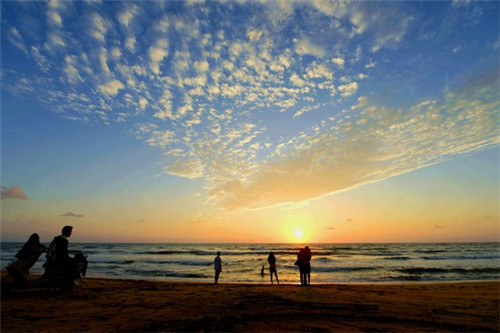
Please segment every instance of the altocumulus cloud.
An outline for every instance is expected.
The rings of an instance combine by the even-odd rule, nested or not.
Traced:
[[[234,180],[220,184],[212,190],[213,197],[223,206],[230,209],[243,208],[256,208],[311,199],[364,184],[378,181],[446,160],[456,154],[469,152],[499,143],[498,131],[500,102],[497,97],[496,87],[500,84],[498,77],[487,76],[479,86],[475,85],[459,93],[450,93],[439,99],[425,101],[404,110],[369,104],[366,99],[362,99],[361,106],[354,108],[358,121],[332,123],[316,129],[313,133],[290,141],[273,160],[261,163],[255,172],[246,180]]]
[[[126,132],[165,153],[165,174],[193,179],[202,178],[212,202],[229,209],[256,208],[311,199],[410,171],[448,159],[454,155],[498,144],[498,69],[494,69],[471,85],[453,91],[440,87],[429,95],[429,85],[439,67],[450,68],[451,55],[445,51],[460,48],[453,56],[458,57],[467,50],[472,54],[481,54],[462,36],[463,23],[455,19],[442,23],[443,18],[489,15],[497,8],[495,3],[475,3],[477,10],[441,2],[433,9],[441,9],[436,15],[413,3],[302,1],[112,2],[4,2],[2,14],[9,51],[31,62],[30,70],[8,63],[2,64],[2,77],[5,88],[15,95],[34,98],[65,118],[90,123],[120,124]],[[410,100],[374,99],[396,86],[410,86],[399,94]],[[448,24],[452,35],[437,39],[435,27]],[[422,51],[438,49],[432,60],[422,58]],[[496,40],[483,42],[492,48]],[[9,192],[2,187],[2,198]]]

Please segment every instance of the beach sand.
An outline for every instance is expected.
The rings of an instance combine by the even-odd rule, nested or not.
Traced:
[[[499,302],[500,282],[483,282],[431,284],[427,283],[356,285],[313,285],[309,286],[291,285],[182,283],[130,280],[86,278],[81,286],[72,291],[44,290],[15,291],[1,298],[1,332],[38,331],[46,332],[115,331],[138,331],[142,332],[173,331],[199,332],[204,331],[273,332],[378,332],[382,331],[401,332],[414,332],[499,331]]]

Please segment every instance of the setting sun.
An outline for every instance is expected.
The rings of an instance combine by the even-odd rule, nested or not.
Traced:
[[[296,228],[293,233],[294,236],[296,240],[302,240],[303,236],[303,231],[301,229],[297,228]]]

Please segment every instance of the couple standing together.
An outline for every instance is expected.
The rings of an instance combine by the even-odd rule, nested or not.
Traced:
[[[300,249],[298,254],[297,256],[297,260],[295,263],[295,265],[299,266],[300,276],[301,285],[309,285],[310,283],[310,275],[311,267],[310,263],[312,255],[312,253],[309,247],[305,245],[305,247]]]

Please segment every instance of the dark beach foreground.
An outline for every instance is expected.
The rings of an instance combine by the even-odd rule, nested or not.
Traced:
[[[80,287],[72,291],[43,290],[15,291],[1,298],[1,332],[38,331],[42,332],[123,331],[155,332],[164,331],[191,332],[212,331],[293,332],[378,332],[382,331],[403,332],[431,331],[446,332],[499,331],[499,302],[500,282],[478,282],[433,284],[349,285],[313,285],[306,287],[298,285],[202,284],[87,278]]]

